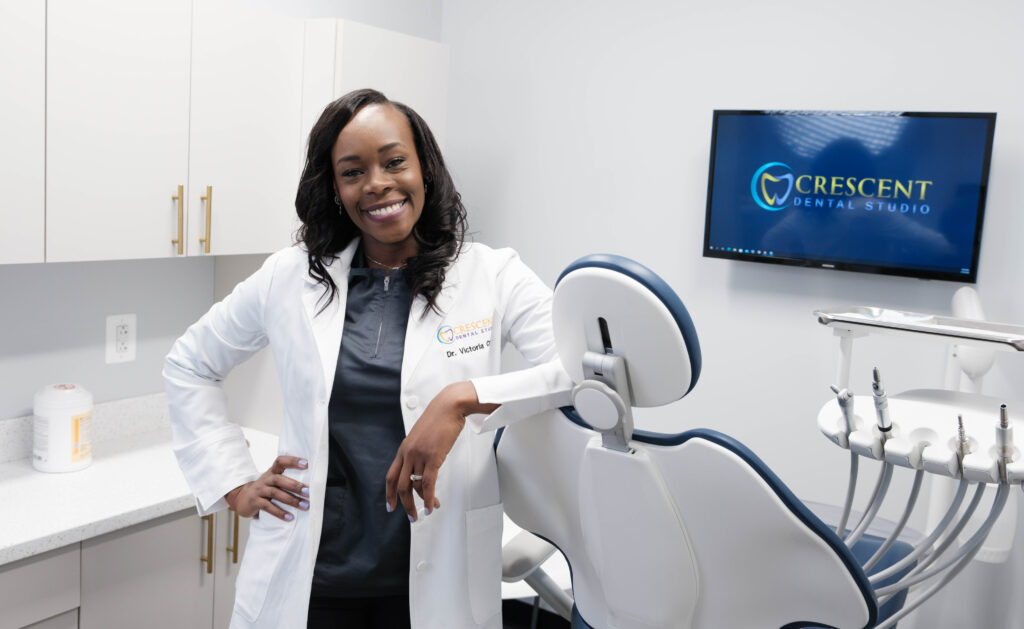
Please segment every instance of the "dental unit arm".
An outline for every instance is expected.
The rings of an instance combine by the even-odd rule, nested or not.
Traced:
[[[954,480],[957,486],[945,515],[902,561],[886,569],[873,571],[870,562],[864,565],[880,604],[921,585],[898,613],[876,627],[888,629],[944,587],[979,553],[1006,505],[1011,487],[1024,482],[1024,461],[1013,441],[1013,422],[1007,402],[973,393],[943,390],[913,390],[893,396],[885,395],[877,368],[874,373],[873,396],[879,423],[871,429],[864,426],[844,435],[848,409],[855,399],[830,401],[820,410],[818,427],[829,440],[850,450],[852,458],[861,456],[883,461],[883,473],[895,466],[915,470],[915,483],[899,526],[901,530],[914,506],[922,474],[929,473]],[[833,328],[841,343],[839,371],[849,370],[852,338],[876,333],[902,335],[953,343],[974,368],[968,373],[975,388],[990,365],[993,351],[1024,351],[1024,327],[951,317],[903,312],[870,307],[839,311],[819,311],[814,314],[822,324]],[[970,538],[955,545],[990,486],[996,487],[990,510]],[[966,495],[973,485],[973,497],[965,510],[959,511]],[[856,484],[854,465],[847,500],[849,504]],[[868,510],[876,509],[882,498],[876,494],[869,501]]]

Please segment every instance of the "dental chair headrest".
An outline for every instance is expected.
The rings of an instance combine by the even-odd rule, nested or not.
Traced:
[[[585,352],[609,353],[626,358],[634,406],[639,407],[661,406],[682,398],[695,386],[701,371],[701,355],[696,330],[685,306],[668,284],[648,268],[630,259],[615,255],[595,254],[578,259],[567,267],[558,278],[554,292],[553,325],[556,345],[564,368],[577,384],[584,379],[582,360]]]

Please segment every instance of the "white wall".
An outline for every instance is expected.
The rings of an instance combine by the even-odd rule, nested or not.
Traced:
[[[712,109],[727,108],[970,110],[999,112],[978,287],[990,319],[1024,322],[1024,296],[1019,289],[1024,249],[1015,245],[1024,231],[1024,217],[1018,210],[1024,186],[1016,175],[1024,164],[1024,88],[1018,80],[1024,49],[1016,29],[1024,20],[1022,4],[1008,0],[973,3],[868,1],[853,5],[790,0],[784,3],[667,1],[562,3],[531,1],[504,3],[445,0],[443,41],[452,47],[448,156],[480,241],[513,246],[549,282],[574,258],[597,251],[631,256],[658,271],[682,297],[698,326],[704,357],[704,374],[693,394],[666,413],[656,413],[647,420],[655,428],[717,427],[746,441],[804,495],[821,500],[832,496],[843,457],[826,447],[813,422],[835,375],[836,341],[810,314],[819,307],[872,304],[908,310],[946,312],[958,284],[701,258]],[[934,344],[871,338],[855,343],[854,388],[867,393],[871,365],[879,365],[892,390],[941,384],[944,349]],[[1016,357],[1001,356],[989,385],[1003,393],[1011,393]],[[807,475],[808,465],[826,467],[830,473]],[[811,453],[793,458],[796,447]]]
[[[164,388],[161,373],[163,359],[175,339],[211,305],[213,296],[214,258],[16,265],[0,265],[0,420],[32,414],[32,394],[49,383],[78,382],[93,394],[96,402],[161,392]],[[107,315],[136,313],[137,317],[137,359],[131,363],[105,364],[105,320]]]
[[[803,498],[836,504],[845,488],[847,458],[818,434],[814,421],[834,378],[837,341],[811,317],[815,308],[867,304],[946,314],[957,284],[701,258],[713,108],[998,111],[978,288],[990,320],[1024,323],[1023,248],[1024,86],[1019,79],[1024,69],[1024,5],[1017,0],[949,1],[918,0],[841,3],[796,0],[768,3],[734,0],[707,2],[661,0],[566,2],[530,0],[509,3],[445,0],[443,41],[451,46],[447,157],[470,211],[471,227],[490,245],[512,245],[550,283],[570,261],[584,254],[607,251],[632,257],[656,270],[679,293],[698,327],[705,362],[701,381],[689,397],[663,412],[642,414],[640,425],[672,432],[705,425],[731,434],[750,446]],[[945,349],[933,343],[870,337],[854,344],[853,388],[867,394],[871,367],[878,364],[891,391],[941,385]],[[987,381],[987,393],[1013,396],[1024,376],[1024,357],[1004,353]],[[897,515],[898,505],[886,505],[885,514]]]

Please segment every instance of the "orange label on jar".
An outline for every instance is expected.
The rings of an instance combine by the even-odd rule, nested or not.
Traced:
[[[72,444],[71,462],[79,462],[91,458],[91,412],[81,414],[72,416]]]

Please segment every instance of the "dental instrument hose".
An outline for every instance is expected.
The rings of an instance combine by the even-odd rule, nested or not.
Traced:
[[[837,535],[841,538],[845,537],[848,522],[856,489],[859,465],[859,456],[851,450],[850,455],[850,468],[847,492],[842,513],[836,528]],[[829,387],[837,397],[837,403],[843,415],[845,427],[845,436],[847,440],[847,447],[849,447],[848,440],[855,426],[854,417],[854,401],[853,394],[847,388],[839,389],[835,384]]]
[[[865,532],[877,514],[887,492],[892,477],[893,467],[892,463],[884,463],[879,478],[867,509],[861,519],[854,531],[843,541],[847,546],[852,548]]]
[[[984,522],[966,543],[951,557],[944,562],[930,570],[921,570],[920,566],[896,583],[876,590],[876,596],[891,596],[906,587],[910,587],[941,573],[968,554],[973,557],[973,551],[982,544],[1001,513],[1008,498],[1009,485],[1000,485],[989,514]]]
[[[918,557],[932,546],[936,540],[947,528],[959,509],[967,490],[968,483],[967,479],[961,479],[954,498],[942,519],[931,533],[915,547],[913,551],[900,561],[886,569],[869,576],[869,582],[873,587],[882,581],[900,572],[915,561]]]
[[[926,572],[927,568],[938,559],[956,537],[973,515],[983,494],[984,484],[979,484],[974,497],[957,525],[946,537],[936,550],[928,554],[924,558],[896,583],[876,589],[876,596],[890,596],[899,590],[927,579],[955,563],[958,558],[962,556],[972,548],[970,542],[974,540],[976,536],[958,549],[949,560],[941,564],[941,569],[935,569]],[[984,536],[978,538],[979,543],[984,540]],[[995,500],[992,509],[996,508]],[[985,528],[983,524],[979,531]],[[992,514],[990,510],[990,519]],[[990,520],[986,519],[986,523]]]
[[[966,526],[978,507],[986,489],[987,485],[983,483],[979,483],[976,488],[975,493],[967,508],[960,518],[956,525],[936,547],[934,551],[927,553],[907,577],[920,572],[925,569],[947,550],[950,545],[955,541]]]
[[[842,539],[846,534],[846,528],[852,508],[853,501],[858,477],[859,455],[851,451],[850,456],[850,467],[848,487],[842,515],[836,529],[837,535]]]
[[[867,510],[853,532],[845,541],[848,547],[852,547],[862,536],[876,516],[887,492],[892,475],[893,464],[886,462],[883,466],[882,471]],[[872,388],[878,423],[879,437],[883,444],[889,439],[892,425],[888,410],[887,398],[881,382],[879,370],[876,366],[873,370]]]
[[[914,479],[907,504],[900,519],[889,536],[868,561],[863,564],[862,568],[866,573],[877,564],[877,563],[891,547],[904,529],[915,506],[922,486],[924,474],[924,470],[917,470]]]
[[[954,578],[969,564],[980,549],[985,538],[997,519],[1005,505],[1009,491],[1009,485],[1000,485],[993,503],[992,511],[982,526],[961,550],[951,561],[959,559],[959,563],[941,579],[912,602],[881,624],[877,625],[874,629],[889,629],[940,590]],[[913,585],[939,573],[952,563],[948,561],[946,564],[933,570],[927,575],[921,575],[911,583],[904,582],[898,589]],[[885,601],[879,601],[879,606],[896,594],[888,594]],[[884,588],[876,592],[876,597],[883,590],[889,588]],[[902,584],[898,583],[888,587],[895,587]]]

